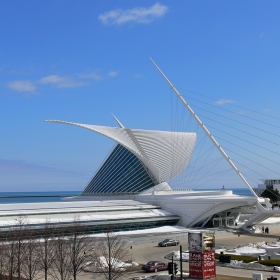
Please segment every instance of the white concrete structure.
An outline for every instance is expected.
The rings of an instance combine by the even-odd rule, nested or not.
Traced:
[[[189,105],[178,91],[161,70],[155,63],[151,58],[150,59],[154,65],[160,73],[182,103],[184,107],[188,110],[191,115],[202,129],[218,150],[244,183],[248,188],[257,201],[256,205],[258,212],[248,221],[244,224],[242,226],[243,229],[246,230],[254,224],[262,221],[270,216],[277,214],[280,214],[280,210],[272,214],[271,211],[272,210],[271,205],[267,199],[264,200],[259,198],[258,196],[247,181],[239,169],[235,165],[231,159],[226,153],[214,137],[195,113]]]
[[[232,168],[234,170],[251,192],[256,198],[258,197],[250,185],[244,177],[243,175],[233,162],[230,157],[229,157],[221,146],[207,128],[190,106],[185,100],[175,87],[169,80],[161,70],[155,63],[151,58],[150,59],[154,65],[169,85],[176,95],[180,100],[185,108],[188,110],[191,115],[202,129],[211,141],[229,164]]]
[[[113,140],[124,147],[136,156],[149,170],[158,182],[168,182],[180,174],[186,169],[196,142],[196,133],[177,132],[159,131],[150,130],[130,129],[124,127],[122,124],[120,128],[75,123],[56,120],[46,120],[49,122],[72,125],[82,127],[103,135]]]
[[[227,190],[213,191],[173,191],[167,182],[185,170],[189,161],[195,144],[196,134],[190,133],[154,131],[127,129],[118,122],[122,127],[118,128],[72,123],[60,121],[50,121],[57,123],[75,125],[99,133],[116,141],[117,145],[97,172],[81,196],[52,204],[46,203],[6,204],[0,205],[0,215],[1,219],[0,228],[5,231],[16,224],[16,218],[21,215],[26,216],[30,224],[37,228],[38,233],[48,218],[50,223],[65,229],[73,221],[74,217],[79,217],[82,226],[89,232],[100,232],[109,225],[113,225],[116,230],[130,230],[166,226],[180,225],[186,227],[208,227],[233,226],[238,219],[240,212],[257,213],[256,205],[258,201],[254,196],[246,197],[238,196]]]
[[[181,217],[178,225],[189,227],[211,227],[230,226],[234,226],[238,220],[240,213],[251,213],[249,214],[257,213],[256,205],[257,200],[254,196],[244,197],[232,194],[232,191],[220,190],[222,191],[155,191],[151,194],[141,194],[137,195],[136,200],[159,206],[163,209]]]
[[[26,218],[26,222],[33,227],[39,232],[47,220],[52,225],[67,229],[68,225],[73,223],[74,219],[78,217],[81,226],[85,227],[86,231],[92,233],[102,232],[104,228],[111,226],[118,230],[146,229],[150,227],[166,225],[174,225],[179,221],[180,217],[169,212],[163,210],[158,206],[149,205],[145,203],[133,200],[133,197],[126,197],[126,200],[118,199],[112,200],[108,197],[107,200],[93,200],[89,201],[83,200],[57,202],[53,203],[27,203],[5,204],[0,204],[0,227],[2,233],[17,225],[17,219],[21,216]]]
[[[93,177],[92,181],[101,181],[103,185],[110,185],[111,188],[109,191],[104,187],[100,188],[87,186],[81,197],[77,197],[75,200],[116,200],[120,199],[125,203],[126,198],[133,199],[140,202],[158,206],[163,210],[176,215],[179,219],[178,224],[185,227],[205,227],[234,226],[241,212],[250,213],[257,213],[256,205],[259,200],[254,196],[246,197],[235,195],[230,191],[226,190],[216,191],[194,191],[190,190],[182,191],[173,191],[168,184],[170,180],[184,171],[189,161],[194,145],[196,137],[195,133],[162,132],[130,129],[127,129],[118,121],[120,128],[115,128],[100,126],[88,125],[58,121],[48,121],[63,124],[69,124],[92,130],[112,139],[135,155],[145,167],[147,174],[151,173],[153,178],[156,178],[153,185],[138,192],[134,185],[129,197],[127,190],[125,195],[120,196],[120,192],[114,193],[115,184],[111,184],[107,183],[109,174],[114,173],[112,165],[105,162],[101,168],[104,174],[101,179],[94,179],[98,174]],[[126,171],[118,170],[122,177],[126,177]],[[116,154],[124,154],[123,149]],[[123,160],[121,166],[126,164]],[[126,187],[130,184],[126,183]]]

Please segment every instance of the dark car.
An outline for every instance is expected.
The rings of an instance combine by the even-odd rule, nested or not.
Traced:
[[[162,270],[167,270],[168,268],[168,264],[164,263],[160,261],[149,261],[147,264],[142,266],[142,270],[144,270],[148,272],[156,272]]]
[[[171,246],[175,246],[179,244],[179,241],[174,239],[166,239],[161,242],[157,244],[159,245],[157,246],[164,247]]]

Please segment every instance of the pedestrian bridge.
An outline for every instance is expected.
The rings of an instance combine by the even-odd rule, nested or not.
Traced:
[[[275,208],[274,209],[267,199],[265,202],[265,205],[261,204],[260,202],[256,204],[257,210],[258,208],[258,213],[257,213],[254,215],[247,221],[241,226],[241,230],[242,229],[246,231],[252,231],[249,229],[253,226],[262,222],[268,218],[273,216],[276,215],[280,215],[280,211],[279,207]]]

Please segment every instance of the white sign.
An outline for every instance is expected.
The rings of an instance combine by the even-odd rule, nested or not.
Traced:
[[[252,280],[263,280],[263,274],[261,273],[252,273]]]

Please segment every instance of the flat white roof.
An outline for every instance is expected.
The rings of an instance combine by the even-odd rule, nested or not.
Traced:
[[[171,216],[175,217],[176,215],[164,210],[158,209],[152,209],[143,211],[139,210],[134,210],[107,212],[89,213],[85,214],[76,212],[74,216],[73,213],[57,214],[50,215],[48,214],[28,215],[27,214],[26,219],[28,224],[44,224],[47,220],[51,223],[55,223],[72,222],[76,216],[78,217],[80,222],[88,222],[90,221],[95,222],[107,220],[118,220],[148,218],[154,218],[167,217]],[[16,219],[20,216],[18,215],[13,216],[1,217],[0,226],[15,225],[16,223]]]
[[[173,217],[177,216],[165,210],[158,209],[161,207],[133,200],[101,200],[97,201],[93,200],[94,201],[81,201],[42,203],[30,203],[8,204],[0,204],[0,226],[11,226],[16,224],[16,219],[23,214],[26,217],[27,223],[34,224],[44,224],[48,219],[50,223],[59,223],[72,222],[76,216],[82,222],[95,222],[107,220],[112,220],[139,219]]]
[[[33,210],[55,210],[62,209],[60,210],[66,209],[70,210],[71,209],[76,209],[76,211],[87,209],[93,209],[118,208],[125,208],[130,207],[128,208],[139,207],[155,207],[149,204],[138,201],[132,200],[102,200],[102,196],[100,200],[90,200],[82,201],[76,200],[72,201],[54,202],[27,203],[0,204],[0,214],[4,211],[10,211]]]

